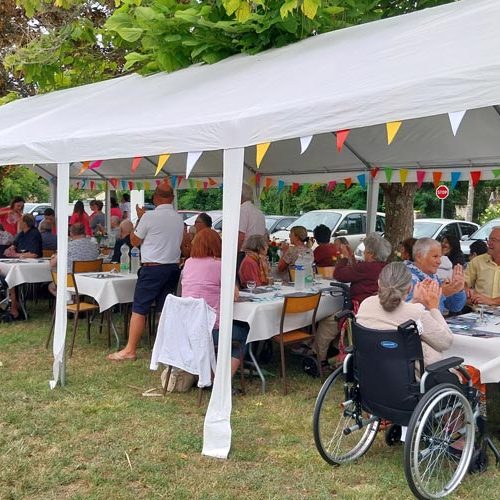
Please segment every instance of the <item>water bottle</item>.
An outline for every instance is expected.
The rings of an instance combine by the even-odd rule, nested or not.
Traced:
[[[302,255],[299,255],[295,263],[295,290],[303,290],[305,286],[305,263]]]
[[[130,268],[130,264],[129,247],[125,243],[121,246],[120,250],[121,254],[120,261],[120,272],[123,273],[128,273]]]
[[[314,258],[312,252],[308,249],[304,254],[302,258],[304,263],[304,282],[305,288],[310,288],[313,286],[314,276],[313,268]]]
[[[140,251],[138,247],[135,246],[131,249],[130,254],[130,272],[133,273],[137,273],[140,265]]]

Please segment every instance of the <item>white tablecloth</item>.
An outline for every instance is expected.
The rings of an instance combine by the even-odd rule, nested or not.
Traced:
[[[103,273],[80,273],[75,275],[76,282],[79,293],[94,298],[100,307],[100,313],[117,304],[132,303],[137,279],[137,274]],[[96,276],[105,276],[103,279]]]
[[[50,270],[50,263],[48,259],[0,259],[0,272],[5,278],[7,283],[10,288],[26,283],[40,283],[52,281]]]
[[[263,302],[235,302],[233,319],[247,322],[250,327],[247,342],[252,342],[260,340],[267,340],[278,334],[280,329],[280,323],[284,299],[279,297],[275,297],[275,292],[256,295]],[[324,293],[321,297],[316,317],[317,321],[336,312],[342,308],[343,301],[341,296],[332,297],[329,293]],[[285,329],[289,330],[306,326],[311,324],[312,312],[287,315],[285,322]],[[283,294],[296,292],[294,288],[284,286],[280,292]],[[243,297],[249,294],[241,293]]]

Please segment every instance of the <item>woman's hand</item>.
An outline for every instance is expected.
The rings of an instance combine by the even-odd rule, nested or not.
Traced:
[[[425,279],[425,280],[416,284],[414,288],[413,301],[419,303],[423,304],[427,309],[439,309],[441,294],[441,290],[439,284],[435,281],[431,279]]]
[[[465,282],[463,268],[459,263],[453,269],[451,280],[445,280],[442,285],[442,291],[443,295],[447,297],[464,290]]]

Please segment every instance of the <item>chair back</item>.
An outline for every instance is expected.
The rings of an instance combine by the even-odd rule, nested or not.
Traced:
[[[119,272],[120,270],[120,264],[118,263],[103,263],[102,266],[102,271],[104,272],[108,272],[112,271]]]
[[[329,279],[333,279],[333,275],[335,267],[333,266],[317,266],[317,272],[322,278]]]
[[[313,294],[309,293],[299,293],[301,292],[284,297],[284,301],[280,325],[280,333],[284,333],[284,326],[286,315],[291,314],[304,313],[309,311],[313,311],[311,322],[315,330],[316,315],[321,295],[321,291]]]
[[[73,273],[96,272],[102,272],[102,259],[94,259],[96,260],[77,261],[77,260],[73,261]]]
[[[418,366],[421,375],[423,371],[423,356],[421,342],[415,322],[409,321],[399,326],[397,330],[376,330],[363,327],[353,320],[352,325],[354,352],[354,372],[359,384],[362,404],[365,410],[382,418],[388,419],[397,424],[406,426],[419,399],[419,386],[415,374],[415,367]]]
[[[289,277],[289,281],[291,282],[295,282],[295,268],[293,268],[289,266],[288,271]]]
[[[80,299],[76,282],[75,278],[73,273],[67,273],[66,276],[66,285],[67,289],[74,289],[75,301],[78,305],[80,301]],[[51,274],[53,283],[57,286],[57,277],[58,275],[57,271],[55,271],[51,270]]]
[[[42,252],[42,256],[45,258],[52,257],[52,256],[56,251],[52,249],[43,249]]]

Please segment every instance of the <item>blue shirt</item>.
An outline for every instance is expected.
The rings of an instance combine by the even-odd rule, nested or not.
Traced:
[[[34,226],[26,232],[23,231],[17,234],[15,238],[13,243],[18,253],[26,252],[35,254],[39,257],[41,257],[43,253],[42,250],[42,240],[41,235],[38,230]]]

